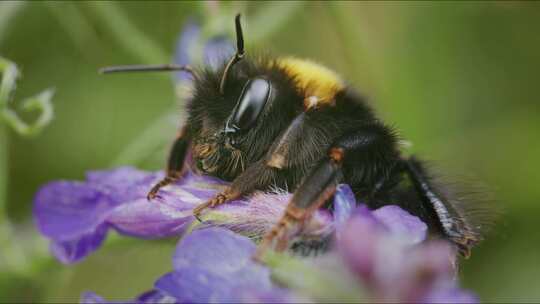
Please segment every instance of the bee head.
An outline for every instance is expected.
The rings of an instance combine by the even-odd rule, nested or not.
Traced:
[[[272,96],[272,86],[270,81],[262,77],[255,77],[250,79],[246,82],[237,98],[235,106],[222,123],[217,124],[211,123],[203,124],[200,135],[195,146],[195,155],[197,168],[205,173],[216,174],[227,180],[227,175],[235,176],[237,169],[243,169],[244,158],[243,151],[248,150],[247,139],[250,136],[249,131],[256,127],[265,107]]]

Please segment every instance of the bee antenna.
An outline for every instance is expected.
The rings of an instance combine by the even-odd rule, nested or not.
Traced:
[[[105,67],[100,69],[99,72],[102,74],[118,73],[127,72],[137,72],[168,71],[183,71],[191,74],[194,78],[198,78],[195,72],[190,66],[184,65],[166,64],[161,65],[135,65],[115,66]]]
[[[245,53],[244,46],[244,42],[243,33],[240,20],[242,14],[237,14],[235,18],[237,49],[235,55],[230,59],[225,67],[222,78],[220,84],[220,93],[224,95],[224,88],[226,79],[229,71],[231,67],[243,58]]]

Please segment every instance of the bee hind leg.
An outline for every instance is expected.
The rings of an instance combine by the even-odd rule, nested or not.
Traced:
[[[444,195],[433,181],[426,171],[422,163],[414,157],[403,160],[404,169],[412,182],[413,186],[420,195],[425,206],[436,219],[443,236],[454,244],[462,256],[469,257],[473,246],[480,241],[480,234],[469,221],[462,210],[452,203],[450,199]]]
[[[395,137],[391,130],[380,124],[373,124],[363,126],[357,130],[344,135],[334,142],[327,151],[327,156],[320,160],[295,191],[291,200],[282,218],[276,225],[264,238],[254,259],[260,260],[266,250],[273,249],[280,251],[286,250],[288,241],[302,229],[303,223],[309,219],[313,213],[333,196],[339,183],[345,180],[345,173],[355,171],[356,176],[349,176],[348,183],[370,185],[374,184],[382,177],[387,176],[387,171],[394,167],[399,158],[395,143]]]

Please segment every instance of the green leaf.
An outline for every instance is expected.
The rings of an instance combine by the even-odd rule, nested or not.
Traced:
[[[18,236],[14,234],[21,231],[11,223],[6,212],[7,200],[7,196],[9,148],[8,135],[6,126],[13,128],[18,134],[26,136],[31,135],[35,135],[51,122],[53,115],[53,109],[51,101],[54,91],[50,89],[44,91],[35,96],[24,100],[21,107],[22,111],[36,111],[40,112],[39,116],[34,122],[29,124],[20,119],[16,112],[9,108],[16,86],[16,82],[20,74],[16,65],[12,62],[4,58],[0,57],[0,70],[2,77],[0,84],[0,240],[1,256],[0,263],[4,263],[0,267],[2,269],[6,269],[18,275],[28,276],[32,265],[29,261],[29,256],[36,252],[33,247],[29,250],[24,250],[22,246],[32,238]]]

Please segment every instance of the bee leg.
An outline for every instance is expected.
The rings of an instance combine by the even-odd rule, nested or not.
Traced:
[[[285,211],[284,215],[274,227],[263,239],[254,258],[259,261],[265,251],[269,249],[274,249],[277,251],[283,251],[287,249],[289,240],[300,231],[305,221],[309,219],[311,215],[334,195],[337,186],[343,178],[342,174],[343,150],[340,148],[330,148],[327,158],[323,159],[311,172],[295,192]]]
[[[295,192],[282,218],[274,228],[264,237],[255,257],[259,260],[267,249],[273,249],[280,251],[287,249],[287,242],[302,229],[303,223],[320,207],[334,195],[337,185],[344,180],[344,176],[348,176],[347,182],[369,185],[373,185],[383,177],[388,176],[388,171],[396,165],[399,160],[399,154],[395,144],[395,138],[392,131],[377,123],[373,123],[362,127],[355,131],[344,135],[333,143],[327,152],[327,156],[318,163],[301,183]]]
[[[466,258],[470,256],[470,252],[473,246],[480,241],[480,236],[478,232],[473,229],[466,220],[450,202],[439,192],[426,173],[420,161],[412,157],[403,161],[404,165],[404,170],[409,177],[414,187],[421,197],[425,206],[434,216],[439,224],[443,234],[452,242],[456,245],[460,254]]]
[[[206,202],[197,206],[197,207],[193,209],[193,215],[200,221],[199,217],[202,212],[203,211],[208,208],[213,208],[219,205],[223,204],[227,202],[235,199],[241,196],[241,194],[238,190],[233,187],[228,187],[227,189],[213,197],[213,198]]]
[[[276,179],[276,170],[267,166],[263,161],[258,161],[246,168],[246,170],[236,178],[229,187],[222,192],[216,195],[215,197],[193,209],[193,213],[195,217],[199,218],[199,216],[206,208],[212,208],[238,198],[253,191],[264,187],[264,186],[269,184]]]
[[[175,182],[181,178],[183,172],[184,162],[189,149],[190,143],[189,138],[186,133],[186,128],[184,127],[174,142],[170,152],[168,161],[167,166],[167,173],[166,177],[153,186],[147,195],[147,199],[151,200],[155,198],[159,198],[158,193],[160,189],[166,186]]]
[[[274,168],[279,169],[287,168],[291,158],[291,147],[294,145],[299,143],[306,135],[304,131],[306,128],[306,120],[307,114],[302,111],[291,123],[288,127],[273,144],[267,154],[267,165]]]

